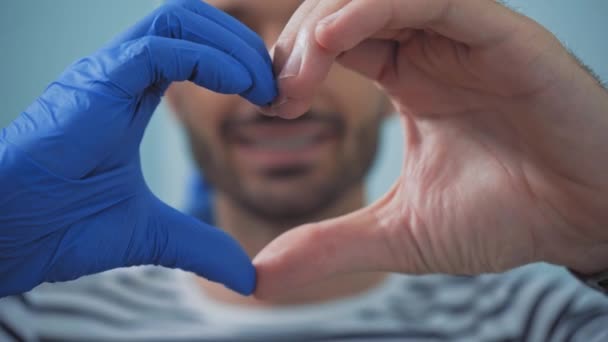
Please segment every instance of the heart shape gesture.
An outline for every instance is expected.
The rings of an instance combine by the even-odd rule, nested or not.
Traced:
[[[587,72],[550,32],[531,20],[491,0],[308,0],[303,3],[282,33],[275,50],[275,69],[279,72],[279,98],[267,111],[283,117],[297,117],[308,109],[319,83],[323,81],[335,61],[374,80],[388,95],[401,116],[405,137],[405,156],[400,178],[386,196],[371,206],[343,217],[295,228],[273,241],[254,260],[258,273],[258,297],[279,296],[287,291],[335,274],[376,270],[414,273],[474,274],[503,271],[530,262],[543,261],[564,265],[582,272],[595,272],[608,266],[608,94],[594,77]]]

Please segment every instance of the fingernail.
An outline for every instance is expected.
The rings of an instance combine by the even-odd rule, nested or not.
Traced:
[[[281,94],[273,104],[272,107],[276,107],[280,106],[284,104],[289,100],[286,96],[282,95]]]
[[[270,109],[271,111],[275,116],[281,114],[277,112],[278,108],[288,102],[290,100],[286,97],[281,95],[272,105]]]
[[[300,70],[302,61],[302,56],[304,52],[305,48],[306,42],[305,34],[299,34],[289,57],[283,69],[279,75],[278,79],[283,79],[297,76]]]
[[[259,112],[263,114],[264,115],[272,117],[276,116],[276,115],[272,110],[272,106],[270,105],[266,105],[268,106],[258,107]]]
[[[283,96],[279,96],[274,102],[266,106],[260,107],[258,107],[260,111],[261,112],[265,115],[274,117],[280,115],[277,111],[279,107],[288,102],[289,100],[287,97]]]

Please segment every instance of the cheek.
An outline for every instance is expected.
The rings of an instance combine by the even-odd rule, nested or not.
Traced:
[[[365,149],[369,147],[361,144],[373,144],[373,136],[377,134],[376,131],[378,130],[384,116],[383,111],[384,103],[383,98],[376,89],[369,89],[366,96],[353,96],[352,100],[345,104],[345,117],[347,128],[345,142],[347,150],[346,153],[350,156],[355,155],[360,153],[359,149]],[[376,96],[369,96],[370,92],[375,92]]]
[[[357,122],[368,122],[380,112],[386,100],[383,92],[370,80],[354,72],[339,65],[335,65],[332,69],[324,85],[324,91],[331,95],[342,113],[347,116],[347,120],[357,125]]]
[[[343,147],[345,157],[353,162],[367,164],[367,159],[372,152],[376,149],[378,134],[384,116],[382,111],[383,107],[382,99],[379,95],[375,97],[367,97],[368,101],[363,101],[359,98],[356,98],[347,105],[348,109],[345,116],[347,129]]]
[[[337,110],[344,116],[346,127],[346,134],[338,151],[345,163],[359,163],[364,162],[359,158],[367,158],[367,154],[374,149],[378,128],[382,119],[386,100],[384,93],[370,80],[346,68],[336,65],[331,70],[321,92],[335,105]]]

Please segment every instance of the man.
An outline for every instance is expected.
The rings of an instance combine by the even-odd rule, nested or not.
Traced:
[[[184,340],[232,341],[237,340],[281,341],[316,340],[413,340],[528,340],[535,341],[599,338],[608,313],[606,300],[573,280],[552,276],[535,276],[533,270],[517,277],[485,276],[475,278],[440,276],[411,277],[373,273],[341,275],[312,284],[270,301],[241,297],[218,285],[182,272],[145,268],[116,271],[59,285],[45,285],[27,294],[3,300],[0,309],[5,336],[28,339],[81,340],[85,339]],[[346,214],[364,206],[363,178],[372,162],[380,123],[390,109],[384,94],[364,77],[335,65],[321,87],[307,116],[291,121],[259,116],[254,105],[234,96],[216,94],[188,82],[173,84],[167,91],[167,100],[187,129],[194,157],[213,189],[212,208],[204,206],[196,212],[201,220],[214,223],[236,238],[251,258],[275,238],[293,226]],[[260,34],[268,46],[274,42],[300,1],[242,1],[214,0],[209,3],[233,15]],[[208,200],[205,183],[200,182],[195,190],[195,207]],[[331,254],[309,254],[310,264],[331,260]]]

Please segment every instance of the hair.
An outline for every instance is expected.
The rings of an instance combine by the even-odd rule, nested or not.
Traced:
[[[580,58],[570,49],[568,49],[568,50],[570,54],[581,68],[588,74],[602,87],[606,90],[608,90],[608,83],[604,80],[602,80],[600,76],[588,65],[583,62],[581,58]]]
[[[573,50],[569,48],[562,42],[562,43],[569,53],[574,59],[581,68],[596,81],[598,85],[608,91],[608,82],[604,80],[588,65],[584,63],[580,57],[575,54]],[[513,6],[513,5],[508,3],[508,0],[495,0],[496,2],[513,11],[521,14],[525,15],[521,9],[521,8]]]

